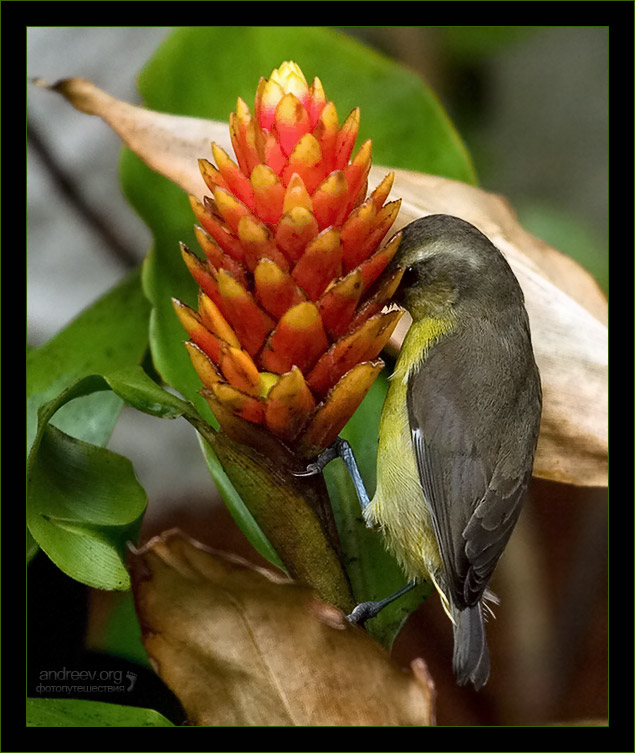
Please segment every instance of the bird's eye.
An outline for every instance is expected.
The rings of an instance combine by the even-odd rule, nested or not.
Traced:
[[[405,271],[401,281],[401,285],[408,287],[415,285],[419,283],[419,271],[416,266],[409,266]]]
[[[402,284],[406,287],[410,287],[415,286],[419,287],[427,284],[430,280],[430,273],[427,265],[419,261],[418,263],[407,268],[402,279]]]

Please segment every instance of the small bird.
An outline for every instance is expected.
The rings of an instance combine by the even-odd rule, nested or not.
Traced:
[[[488,583],[518,519],[531,476],[540,423],[542,389],[532,347],[528,318],[520,285],[500,251],[476,227],[451,215],[430,215],[405,226],[397,253],[391,265],[405,270],[394,300],[411,314],[412,321],[393,371],[379,426],[376,494],[369,501],[349,448],[342,439],[314,465],[314,472],[338,454],[345,460],[356,484],[366,523],[381,530],[386,543],[412,584],[426,579],[435,585],[454,630],[453,669],[459,684],[472,683],[478,690],[489,680],[490,662],[484,624],[484,609],[497,598],[488,590]],[[360,604],[351,617],[356,621],[364,613]],[[385,605],[393,597],[367,605]]]
[[[531,476],[540,423],[541,389],[521,287],[501,252],[476,227],[451,215],[430,215],[406,226],[393,264],[406,269],[395,299],[413,318],[396,364],[380,420],[376,493],[363,512],[368,523],[381,528],[387,544],[411,581],[432,580],[454,628],[453,668],[459,684],[470,682],[479,690],[489,677],[489,653],[485,634],[483,606],[489,595],[488,583],[518,519]]]

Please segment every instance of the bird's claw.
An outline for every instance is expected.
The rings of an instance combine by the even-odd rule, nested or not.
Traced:
[[[299,477],[309,477],[320,474],[322,469],[318,463],[312,463],[307,466],[305,470],[300,472],[293,472],[292,476]]]

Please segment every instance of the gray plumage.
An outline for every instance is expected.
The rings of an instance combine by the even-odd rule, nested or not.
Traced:
[[[405,228],[395,264],[406,268],[401,301],[416,321],[430,317],[452,316],[453,328],[430,347],[424,359],[409,373],[407,392],[408,416],[421,487],[430,514],[444,569],[436,577],[450,603],[455,635],[454,667],[459,683],[470,681],[478,688],[485,683],[489,674],[489,658],[483,622],[482,603],[487,585],[517,521],[531,474],[540,421],[541,403],[540,381],[532,350],[529,324],[521,289],[505,258],[481,232],[461,219],[437,214],[416,221]]]

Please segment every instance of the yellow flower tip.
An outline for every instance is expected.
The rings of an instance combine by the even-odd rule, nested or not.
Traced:
[[[312,212],[312,201],[301,176],[297,173],[293,173],[288,183],[284,198],[283,208],[283,212],[286,213],[298,207],[301,207],[309,212]]]
[[[238,97],[237,100],[235,112],[235,115],[238,120],[240,125],[245,124],[251,119],[251,112],[248,105],[242,98]]]
[[[300,303],[289,309],[283,318],[286,326],[292,329],[302,331],[306,330],[314,326],[321,318],[318,309],[314,303],[307,301]]]
[[[326,103],[326,96],[324,88],[322,83],[320,79],[316,76],[313,80],[310,93],[311,93],[311,98],[314,103],[322,103],[324,106]]]
[[[349,114],[345,120],[342,126],[341,131],[350,131],[354,130],[356,131],[359,127],[361,118],[361,112],[359,107],[355,107]]]
[[[271,239],[270,233],[265,226],[254,218],[246,215],[239,220],[237,231],[240,240],[247,243],[265,243]]]
[[[284,61],[279,67],[272,72],[270,79],[276,82],[286,92],[301,93],[308,92],[308,85],[305,77],[299,65],[293,61]]]
[[[372,154],[372,140],[368,139],[361,146],[353,160],[353,165],[364,166],[369,163],[370,163]]]
[[[294,127],[301,121],[305,112],[304,108],[300,100],[292,93],[286,93],[279,101],[276,107],[275,116],[275,121],[278,128],[281,126]]]
[[[237,298],[243,298],[245,291],[243,287],[235,280],[233,276],[221,268],[218,272],[217,279],[218,286],[222,296],[226,299]]]
[[[280,379],[280,375],[269,372],[260,372],[260,388],[259,397],[263,398],[263,399],[267,397],[272,389],[278,381]]]
[[[188,194],[188,199],[193,212],[198,218],[199,214],[204,213],[204,208],[203,204],[199,201],[197,197],[192,194]]]
[[[230,345],[239,348],[240,343],[233,330],[221,313],[218,307],[209,296],[202,291],[199,292],[198,305],[199,314],[204,324],[209,330]]]
[[[290,156],[290,162],[295,164],[312,167],[319,163],[322,157],[322,152],[318,141],[312,133],[307,133],[300,138],[293,150]]]
[[[259,86],[256,97],[255,110],[257,119],[259,124],[262,129],[270,130],[272,128],[276,111],[278,104],[284,96],[284,92],[281,86],[273,79],[268,79],[263,85]]]
[[[379,210],[383,205],[389,195],[393,185],[395,174],[394,172],[389,172],[371,194],[371,198],[376,210]]]
[[[185,243],[181,242],[180,241],[179,245],[182,258],[191,273],[197,270],[202,266],[202,262],[197,255],[192,252]]]
[[[225,150],[214,142],[212,142],[211,147],[213,156],[217,166],[222,172],[223,166],[236,167],[235,163],[231,159]]]
[[[223,380],[222,376],[214,363],[201,347],[192,341],[186,341],[185,345],[193,365],[204,387],[211,390]]]
[[[264,190],[279,183],[279,178],[271,168],[263,163],[255,167],[252,172],[250,178],[251,183],[254,190]]]
[[[316,136],[318,133],[321,137],[325,133],[329,133],[336,134],[339,126],[338,116],[336,108],[333,102],[327,102],[321,112],[319,118],[316,128]]]
[[[260,377],[256,365],[248,354],[239,347],[234,347],[230,346],[225,343],[221,343],[220,348],[219,364],[224,376],[231,385],[243,392],[249,395],[258,396],[260,391]]]
[[[264,257],[259,262],[254,272],[254,278],[256,282],[265,285],[279,283],[286,279],[286,274],[274,261],[268,258]]]

